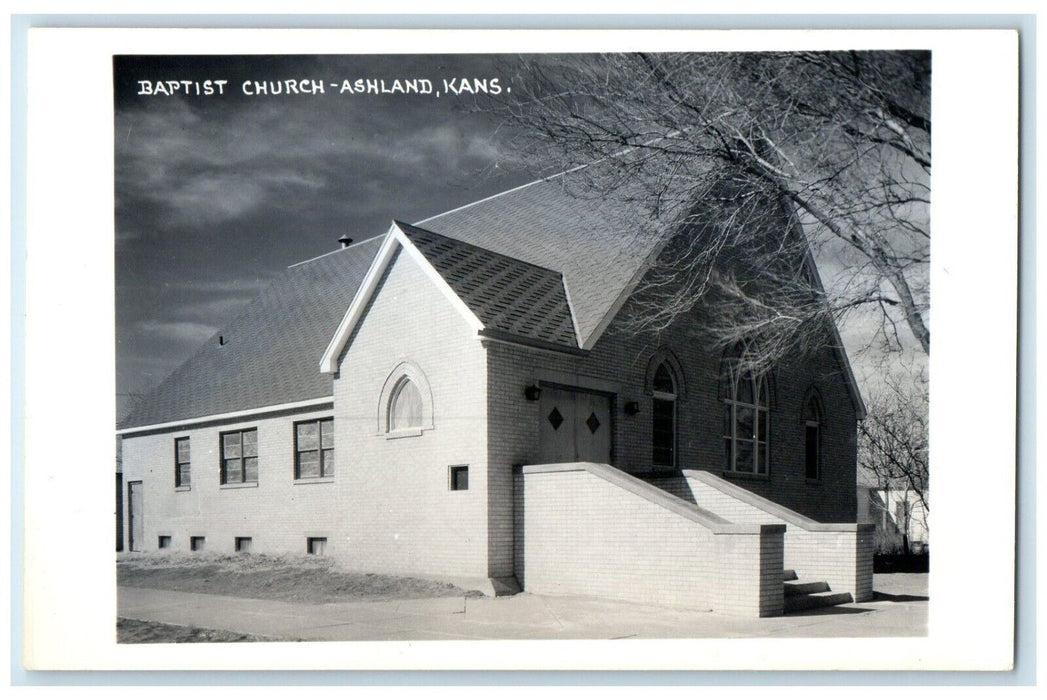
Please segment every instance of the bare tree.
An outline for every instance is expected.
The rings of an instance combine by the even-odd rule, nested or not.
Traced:
[[[889,347],[900,347],[907,327],[925,354],[929,351],[927,267],[929,261],[930,55],[919,52],[767,53],[631,54],[526,59],[512,83],[513,90],[498,107],[524,140],[522,151],[541,166],[573,171],[564,184],[578,195],[605,200],[628,200],[648,223],[635,229],[651,236],[686,230],[662,255],[641,289],[648,302],[636,320],[646,328],[661,328],[700,305],[705,333],[719,347],[757,338],[763,362],[773,362],[799,345],[832,341],[828,321],[838,322],[859,308],[878,312],[880,340]],[[822,281],[812,262],[811,253],[835,259],[837,271]]]
[[[888,381],[880,392],[871,398],[867,417],[859,426],[858,443],[858,458],[860,467],[875,478],[878,489],[884,493],[884,507],[890,508],[893,502],[901,505],[897,512],[888,514],[894,517],[902,534],[905,553],[909,551],[908,535],[912,519],[917,511],[921,511],[925,519],[929,512],[929,474],[926,390],[922,380],[914,385]],[[893,491],[898,495],[898,499],[891,499],[888,494]]]

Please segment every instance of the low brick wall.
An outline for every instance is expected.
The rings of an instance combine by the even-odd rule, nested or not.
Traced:
[[[517,579],[525,591],[550,595],[584,595],[757,617],[780,615],[783,607],[782,568],[784,526],[778,525],[735,525],[642,481],[604,464],[581,463],[525,466],[515,475],[515,558]]]
[[[873,550],[873,527],[864,525],[842,524],[835,530],[810,531],[788,526],[785,538],[785,568],[794,569],[800,577],[806,580],[825,580],[833,592],[850,592],[856,603],[872,599]]]
[[[749,524],[779,523],[786,525],[784,540],[784,569],[794,569],[803,580],[825,580],[834,592],[849,592],[857,603],[872,599],[872,558],[874,542],[874,526],[854,523],[819,523],[708,472],[693,470],[685,470],[677,474],[651,476],[648,480],[654,485],[695,504],[699,507],[731,522]]]

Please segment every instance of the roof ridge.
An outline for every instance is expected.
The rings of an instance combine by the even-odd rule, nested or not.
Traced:
[[[509,189],[434,215],[418,221],[412,224],[417,226],[449,214],[461,211],[468,208],[529,187],[546,182],[601,163],[612,158],[617,158],[640,148],[648,146],[658,141],[674,137],[680,134],[683,130],[675,130],[670,133],[652,138],[636,146],[627,146],[613,153],[600,157],[595,160],[575,166]]]
[[[288,265],[286,269],[289,269],[315,261],[333,254],[339,253],[345,250],[382,238],[382,233],[374,236],[369,237],[345,247],[330,251],[315,257]]]
[[[554,179],[593,165],[593,163],[586,163],[535,180],[494,194],[443,212],[434,215],[421,220],[411,225],[419,226],[433,220],[471,207],[497,198],[532,186],[550,181]]]
[[[565,278],[565,273],[561,270],[536,264],[523,259],[463,240],[450,235],[438,232],[413,224],[394,219],[393,223],[398,226],[408,226],[406,227],[417,229],[429,234],[453,241],[458,244],[484,251],[493,255],[510,260],[537,269],[547,271]]]

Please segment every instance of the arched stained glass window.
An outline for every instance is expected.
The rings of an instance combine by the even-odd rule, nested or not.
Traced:
[[[656,369],[652,384],[653,391],[652,430],[652,453],[653,465],[657,467],[675,467],[676,429],[676,404],[677,392],[676,385],[671,372],[663,362]]]
[[[725,355],[723,364],[724,398],[724,439],[727,471],[758,474],[767,474],[769,470],[769,405],[767,372],[754,372],[748,359],[749,348],[744,344],[738,344]]]
[[[820,435],[824,417],[824,413],[817,392],[810,390],[804,404],[802,418],[804,422],[805,434],[805,475],[807,479],[820,479],[821,473],[820,453],[821,455]]]
[[[382,388],[377,413],[378,432],[391,439],[422,436],[423,432],[434,429],[434,411],[432,390],[425,374],[417,364],[409,360],[404,360],[399,363],[387,376]]]
[[[390,401],[389,414],[389,429],[394,431],[410,428],[420,428],[423,424],[423,405],[421,393],[416,385],[409,378],[404,377],[394,390]]]

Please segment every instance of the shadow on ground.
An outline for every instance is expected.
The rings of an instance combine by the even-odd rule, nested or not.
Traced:
[[[781,617],[795,618],[798,617],[807,617],[833,615],[838,615],[859,614],[873,611],[873,608],[855,607],[843,607],[838,606],[832,607],[816,608],[804,610],[799,610],[786,613]]]
[[[888,594],[875,591],[873,593],[874,600],[878,601],[895,602],[915,602],[930,601],[928,596],[902,594],[897,595],[893,594]]]

